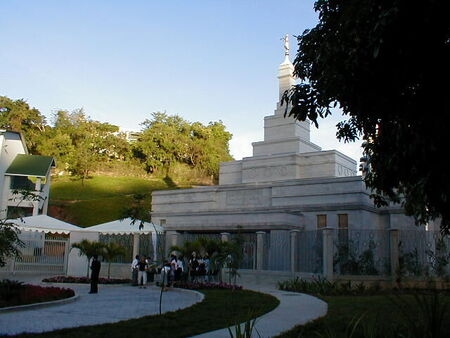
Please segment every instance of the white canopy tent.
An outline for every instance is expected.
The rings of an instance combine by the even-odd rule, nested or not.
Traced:
[[[74,225],[51,217],[46,215],[37,215],[35,216],[24,217],[20,219],[9,220],[8,222],[14,224],[22,231],[31,231],[49,233],[68,234],[72,231],[79,231],[84,229]]]
[[[138,219],[133,225],[133,221],[131,218],[121,219],[89,227],[84,229],[85,230],[93,231],[98,232],[104,234],[139,234],[160,233],[164,233],[164,228],[151,222],[144,222],[141,231],[139,228],[140,222]]]
[[[126,218],[113,221],[97,225],[83,229],[89,231],[97,232],[101,234],[118,235],[152,234],[151,238],[153,247],[156,248],[158,243],[157,234],[164,234],[164,228],[151,222],[144,222],[142,229],[138,229],[141,222],[138,219],[133,225],[133,220],[130,218]],[[154,254],[154,260],[158,259],[157,258],[157,254],[155,249]]]

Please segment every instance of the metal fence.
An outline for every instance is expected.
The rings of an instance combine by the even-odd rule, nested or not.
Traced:
[[[294,265],[296,273],[297,272],[314,273],[318,274],[323,272],[323,234],[321,230],[311,230],[309,231],[301,231],[297,233],[297,246],[296,261]]]
[[[341,275],[385,275],[390,274],[390,259],[389,250],[390,246],[389,239],[389,231],[383,230],[346,230],[335,230],[333,233],[333,261],[334,273]]]
[[[277,271],[289,271],[291,264],[291,249],[290,232],[281,230],[274,230],[265,235],[267,239],[267,257],[268,261],[266,265],[265,263],[264,269],[268,270]]]
[[[237,234],[231,234],[231,241],[240,236],[242,243],[242,261],[240,265],[240,269],[256,269],[256,258],[257,242],[257,238],[256,233],[241,233]]]
[[[127,234],[118,235],[116,234],[99,234],[99,242],[105,244],[114,243],[120,246],[124,249],[125,253],[124,255],[116,256],[110,263],[131,263],[133,256],[133,235]]]
[[[450,275],[450,236],[444,236],[437,231],[421,231],[407,230],[399,232],[399,265],[400,273],[410,276],[435,276],[442,277]]]
[[[19,248],[21,256],[9,261],[7,266],[2,269],[3,271],[18,272],[50,273],[61,274],[66,273],[68,253],[68,236],[54,236],[52,237],[43,233],[35,232],[29,232],[23,231],[19,236],[24,245],[23,247]]]
[[[184,233],[183,236],[184,241],[192,242],[196,241],[201,238],[204,238],[210,240],[216,240],[220,241],[221,239],[221,235],[218,233]]]
[[[301,273],[324,274],[324,253],[332,254],[333,274],[338,275],[386,276],[392,274],[391,265],[391,231],[387,230],[352,229],[332,230],[332,241],[328,248],[324,248],[324,229],[291,232],[287,230],[273,230],[262,233],[259,242],[257,232],[248,233],[230,234],[231,241],[240,235],[243,258],[239,268],[256,270],[259,260],[262,270],[279,271],[289,271]],[[400,273],[407,276],[450,276],[450,237],[442,236],[437,232],[419,230],[399,230],[398,256]],[[201,237],[219,239],[221,234],[185,234],[182,239],[192,241]],[[258,248],[258,244],[262,244],[263,248]],[[263,257],[256,257],[259,252]]]

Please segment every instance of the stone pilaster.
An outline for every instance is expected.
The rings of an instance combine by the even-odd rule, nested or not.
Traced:
[[[257,243],[256,262],[256,269],[258,270],[262,270],[264,266],[264,261],[265,241],[264,241],[266,234],[267,236],[266,232],[262,231],[258,231],[257,233],[256,231],[257,239]]]
[[[332,280],[334,272],[333,269],[333,228],[325,228],[322,230],[323,234],[323,274],[328,280]]]
[[[140,248],[139,235],[138,233],[134,233],[133,236],[133,258],[140,254],[139,251]]]
[[[297,270],[299,257],[298,256],[298,235],[300,231],[300,230],[295,229],[290,231],[290,248],[291,264],[290,269],[291,273],[295,273]]]
[[[390,229],[389,233],[390,237],[390,242],[389,240],[390,246],[390,255],[391,275],[395,277],[398,268],[399,266],[399,230],[397,229]]]

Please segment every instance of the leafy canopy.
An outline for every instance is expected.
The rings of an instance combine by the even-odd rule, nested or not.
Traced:
[[[199,122],[191,123],[176,115],[169,115],[165,113],[156,112],[152,114],[152,119],[145,120],[142,124],[144,128],[140,138],[134,145],[134,152],[136,157],[140,158],[145,167],[148,172],[154,172],[162,169],[167,174],[175,162],[184,163],[192,167],[196,167],[203,171],[206,175],[211,175],[217,179],[219,171],[219,163],[223,161],[228,161],[232,159],[229,153],[229,148],[228,144],[232,135],[226,129],[222,122],[211,122],[206,126]]]
[[[331,114],[333,107],[339,107],[347,118],[337,125],[337,138],[346,141],[353,141],[361,137],[368,168],[365,182],[372,190],[375,203],[380,206],[393,202],[402,203],[407,213],[414,216],[419,224],[437,218],[441,219],[441,230],[450,231],[450,182],[445,163],[449,151],[448,126],[445,122],[449,115],[448,92],[450,49],[450,23],[448,16],[450,3],[446,1],[430,0],[417,1],[397,0],[320,0],[315,3],[315,9],[319,14],[319,24],[298,37],[298,52],[294,62],[295,73],[302,81],[283,96],[283,103],[288,103],[286,113],[300,120],[310,119],[317,127],[319,118]]]

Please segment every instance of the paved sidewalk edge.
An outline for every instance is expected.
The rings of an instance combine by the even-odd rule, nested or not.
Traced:
[[[67,298],[57,300],[53,301],[43,302],[30,304],[15,306],[10,307],[0,308],[0,313],[12,312],[17,311],[22,311],[39,308],[44,307],[49,307],[55,305],[59,305],[69,303],[76,301],[79,297],[79,295],[74,295],[74,296]]]

